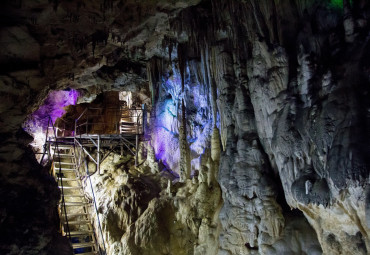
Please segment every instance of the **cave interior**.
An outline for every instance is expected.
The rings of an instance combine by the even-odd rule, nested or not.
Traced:
[[[366,0],[161,0],[3,0],[0,6],[0,254],[19,255],[35,254],[140,255],[329,254],[370,254],[370,2]]]

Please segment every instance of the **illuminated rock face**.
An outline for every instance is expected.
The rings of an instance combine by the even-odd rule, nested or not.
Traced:
[[[76,104],[79,94],[76,90],[71,89],[67,91],[54,91],[50,92],[48,96],[38,110],[32,113],[26,121],[23,126],[26,131],[34,136],[34,146],[42,147],[42,146],[45,141],[45,134],[48,127],[52,127],[51,125],[55,123],[56,119],[61,117],[66,113],[65,107]],[[47,132],[53,132],[50,128]],[[50,119],[52,123],[49,122],[49,118]]]
[[[99,210],[99,215],[103,231],[103,236],[108,254],[126,254],[131,255],[142,254],[146,255],[185,254],[209,255],[216,254],[218,249],[218,237],[220,229],[218,214],[222,204],[221,191],[216,182],[207,183],[201,180],[188,180],[184,183],[178,183],[172,186],[168,186],[165,178],[159,173],[153,174],[149,169],[156,167],[154,162],[138,168],[134,168],[134,161],[132,157],[121,157],[117,155],[112,155],[105,160],[101,167],[103,175],[94,174],[91,178]],[[96,230],[98,228],[98,223],[95,211],[92,212]],[[88,195],[92,197],[90,184],[86,181]]]
[[[185,91],[182,93],[181,84],[181,77],[178,69],[174,65],[166,72],[171,73],[164,77],[156,99],[157,103],[154,105],[156,112],[156,118],[153,124],[152,139],[152,144],[156,153],[156,158],[160,160],[170,169],[179,175],[180,171],[180,146],[181,108],[182,101],[184,99],[186,119],[186,128],[188,131],[186,137],[190,150],[191,174],[194,175],[194,172],[200,170],[201,157],[205,151],[210,145],[210,141],[214,123],[219,124],[213,119],[210,101],[210,94],[209,89],[206,84],[202,84],[189,70],[191,63],[186,70],[185,81]]]
[[[120,170],[107,168],[107,173],[117,171],[111,184],[104,180],[95,180],[111,191],[112,197],[104,201],[104,189],[101,198],[107,238],[112,248],[110,254],[183,254],[351,254],[369,254],[370,215],[369,162],[367,156],[369,149],[369,45],[368,41],[370,8],[368,1],[220,1],[109,1],[91,1],[87,2],[59,1],[21,1],[1,3],[0,10],[7,21],[1,31],[1,54],[0,119],[2,172],[0,189],[3,194],[13,194],[5,199],[0,224],[14,223],[8,236],[22,236],[26,227],[9,217],[8,210],[21,219],[23,208],[10,206],[14,202],[21,205],[32,191],[40,208],[52,211],[57,199],[50,199],[44,194],[56,192],[56,185],[44,183],[48,175],[40,169],[31,171],[34,165],[24,144],[30,142],[19,130],[26,116],[37,109],[50,90],[73,88],[79,90],[87,101],[104,91],[117,90],[134,91],[152,98],[146,168],[141,170],[144,176],[151,176],[155,189],[147,189],[147,193],[118,187],[131,185],[129,181],[119,179]],[[30,206],[28,224],[35,227],[34,233],[52,233],[47,237],[34,234],[32,254],[43,254],[55,244],[53,217],[45,217],[45,222],[39,222],[38,206]],[[186,173],[182,183],[167,187],[168,180],[157,176],[164,167],[177,177],[188,165],[198,181],[187,180]],[[27,253],[29,246],[20,240],[1,239],[5,250],[11,254]],[[120,197],[130,198],[130,210],[124,207]],[[141,195],[146,196],[145,206],[135,205]],[[134,176],[140,184],[143,177]],[[21,191],[23,186],[28,187],[27,192]]]

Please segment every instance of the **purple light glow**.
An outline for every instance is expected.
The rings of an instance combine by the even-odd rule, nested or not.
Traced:
[[[28,132],[34,136],[37,133],[45,133],[46,129],[48,125],[48,121],[49,115],[55,124],[56,119],[62,117],[65,113],[65,107],[71,105],[75,105],[77,101],[79,94],[76,90],[71,89],[67,91],[54,91],[50,92],[47,98],[44,102],[44,104],[40,106],[40,108],[33,113],[31,115],[24,125],[24,127]]]

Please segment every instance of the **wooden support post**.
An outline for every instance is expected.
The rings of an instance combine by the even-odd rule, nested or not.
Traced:
[[[144,135],[145,133],[147,118],[146,105],[144,104],[142,104],[142,134]]]
[[[100,174],[100,141],[101,143],[100,139],[100,135],[98,135],[97,150],[97,169],[99,176]]]
[[[123,156],[123,141],[121,137],[120,140],[120,153],[121,151],[120,155]]]
[[[47,147],[48,153],[48,160],[51,160],[51,140],[49,136],[48,141],[49,139],[48,145],[48,149]]]
[[[75,127],[73,136],[76,137],[77,133],[77,130],[78,120],[75,120]]]
[[[88,118],[87,116],[86,125],[86,135],[88,132]]]
[[[136,137],[135,150],[136,148],[135,155],[135,165],[137,168],[138,164],[138,152],[139,136],[139,123],[137,119],[136,132]]]

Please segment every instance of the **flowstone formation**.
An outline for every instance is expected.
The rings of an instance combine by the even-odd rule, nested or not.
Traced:
[[[143,162],[142,167],[135,168],[133,157],[114,154],[107,158],[101,166],[103,171],[102,175],[95,174],[91,176],[92,183],[98,207],[98,211],[108,254],[123,254],[127,255],[144,254],[152,255],[177,254],[217,254],[219,226],[218,213],[222,204],[220,188],[215,181],[208,183],[201,179],[194,178],[183,183],[176,183],[172,185],[172,180],[164,176],[159,172],[153,173],[153,169],[158,169],[157,163],[152,159],[142,159],[148,163]],[[96,229],[99,228],[96,212],[92,212]],[[92,195],[88,180],[84,180],[86,188],[92,199]],[[154,154],[148,154],[150,158]]]
[[[365,0],[261,1],[257,0],[127,1],[43,1],[1,1],[0,8],[2,23],[0,40],[1,52],[0,97],[1,173],[0,177],[2,197],[0,228],[7,229],[6,235],[15,239],[1,238],[1,254],[47,254],[56,244],[61,245],[55,225],[57,220],[52,214],[57,202],[57,186],[37,164],[26,146],[30,141],[20,129],[26,117],[38,108],[51,90],[77,89],[87,103],[105,91],[131,91],[151,98],[150,121],[142,157],[143,165],[136,169],[128,163],[119,166],[124,159],[109,159],[103,176],[93,176],[99,195],[99,208],[110,253],[149,254],[368,254],[370,250],[369,134],[370,30],[370,2]],[[27,222],[22,220],[24,210],[28,212]],[[29,234],[33,239],[26,243]]]

